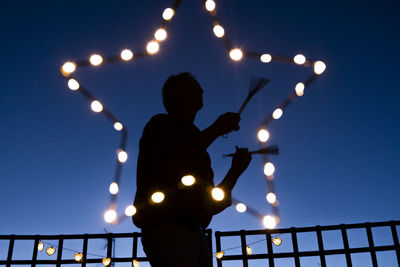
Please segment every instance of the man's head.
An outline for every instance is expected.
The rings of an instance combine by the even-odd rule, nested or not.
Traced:
[[[170,76],[164,84],[162,91],[162,97],[164,106],[167,112],[170,113],[194,112],[194,114],[202,108],[203,104],[203,99],[202,95],[203,91],[200,85],[194,77],[188,72],[184,72],[179,74]]]

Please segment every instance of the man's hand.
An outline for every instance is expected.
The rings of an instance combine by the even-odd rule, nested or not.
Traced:
[[[245,171],[249,165],[249,164],[251,161],[252,157],[247,148],[238,148],[236,145],[236,151],[232,159],[232,163],[231,168],[235,173],[239,175]]]
[[[219,116],[217,120],[213,123],[213,126],[218,133],[219,135],[223,135],[233,131],[234,130],[235,131],[239,130],[240,115],[238,113],[228,112],[224,114]]]

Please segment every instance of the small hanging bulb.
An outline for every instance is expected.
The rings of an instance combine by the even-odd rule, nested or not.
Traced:
[[[266,176],[270,176],[274,174],[275,169],[274,165],[270,162],[267,162],[264,166],[264,173]]]
[[[90,63],[94,66],[98,66],[103,62],[103,58],[98,54],[93,54],[90,58]]]
[[[167,37],[167,33],[165,29],[161,28],[159,29],[155,32],[154,36],[157,41],[164,41]]]
[[[75,62],[67,61],[69,62],[66,62],[62,65],[61,70],[61,74],[62,72],[63,76],[67,77],[68,76],[75,71],[77,66]]]
[[[163,13],[162,16],[164,20],[167,20],[165,21],[171,20],[175,13],[174,9],[170,8],[166,8]]]
[[[215,1],[211,0],[207,0],[205,3],[205,8],[206,6],[207,11],[211,12],[215,10],[216,6],[216,5]]]
[[[258,132],[258,136],[257,134],[259,141],[264,143],[265,142],[270,138],[270,136],[269,132],[265,129],[260,129]]]
[[[114,195],[116,195],[119,191],[119,187],[118,183],[114,182],[112,182],[109,187],[109,192]]]
[[[128,154],[123,150],[122,149],[118,149],[117,152],[118,161],[121,163],[125,163],[126,162],[128,158]]]
[[[74,79],[69,79],[68,81],[68,85],[69,89],[74,91],[79,89],[80,87],[80,85],[78,81]]]
[[[276,217],[275,216],[267,215],[265,217],[264,215],[263,222],[264,226],[268,229],[274,229],[276,227],[277,223]]]
[[[243,58],[243,54],[242,50],[238,48],[233,48],[235,49],[231,49],[229,53],[230,58],[234,61],[239,61]]]
[[[139,267],[139,261],[135,259],[135,260],[132,261],[132,267]]]
[[[213,31],[216,37],[221,38],[225,35],[225,31],[223,27],[221,25],[217,24],[213,27]]]
[[[277,198],[275,194],[276,193],[271,192],[267,194],[266,198],[269,203],[272,204],[276,202]]]
[[[74,257],[75,261],[80,262],[83,260],[83,254],[82,253],[78,253],[78,252],[74,254]]]
[[[125,50],[122,50],[120,55],[122,60],[127,61],[129,61],[134,58],[132,57],[134,56],[132,51],[128,49],[123,49]]]
[[[119,122],[115,122],[113,126],[115,130],[120,131],[124,130],[123,129],[123,125]]]
[[[115,223],[117,218],[117,214],[115,210],[115,209],[110,208],[110,209],[105,212],[104,215],[104,220],[108,223]]]
[[[246,246],[246,251],[247,255],[251,255],[252,253],[252,248],[250,246]]]
[[[295,91],[297,96],[302,96],[304,93],[305,86],[304,84],[300,82],[301,83],[297,83],[295,87]]]
[[[212,196],[213,199],[217,201],[222,201],[224,199],[225,195],[224,191],[221,189],[217,187],[213,188],[211,192]]]
[[[92,111],[96,112],[97,113],[101,112],[103,109],[103,105],[97,100],[95,100],[91,102],[91,107]]]
[[[247,209],[246,205],[242,203],[237,203],[236,206],[236,210],[241,213],[245,212]]]
[[[39,241],[38,246],[38,250],[39,252],[43,250],[44,249],[44,245],[42,241]]]
[[[276,108],[272,114],[273,119],[277,119],[276,120],[280,118],[281,118],[282,114],[283,114],[283,110],[281,108],[277,108],[277,110]]]
[[[215,256],[217,259],[221,259],[224,255],[224,251],[219,251],[221,252],[217,252],[216,251]]]
[[[147,53],[151,55],[156,54],[159,50],[159,46],[158,42],[154,41],[150,41],[147,45],[146,47]]]
[[[130,217],[136,214],[137,210],[135,206],[133,205],[128,205],[125,210],[125,215],[129,217]]]
[[[314,72],[318,75],[322,74],[326,69],[326,64],[324,62],[320,61],[316,61],[314,64]]]
[[[304,55],[300,54],[296,55],[293,59],[293,60],[296,64],[301,65],[305,63],[306,61],[306,59]]]
[[[151,197],[151,198],[153,202],[158,204],[159,203],[164,202],[162,201],[166,198],[165,197],[164,193],[158,191],[158,192],[153,193]]]
[[[49,256],[53,255],[56,251],[56,249],[54,247],[50,246],[48,248],[47,246],[46,252]]]
[[[268,63],[272,61],[272,56],[269,54],[262,54],[260,57],[261,62],[266,63]]]
[[[184,184],[186,186],[192,186],[195,182],[196,179],[191,175],[185,175],[187,176],[183,176],[181,179],[182,184]]]
[[[282,242],[282,239],[279,237],[274,237],[272,240],[273,244],[277,246],[280,246]]]
[[[109,264],[110,266],[111,260],[110,258],[103,258],[102,261],[103,265],[108,266]]]

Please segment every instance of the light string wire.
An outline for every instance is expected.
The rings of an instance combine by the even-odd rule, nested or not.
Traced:
[[[111,201],[110,208],[105,214],[105,220],[110,223],[116,223],[126,217],[122,215],[117,216],[116,210],[117,195],[119,190],[118,187],[121,179],[122,165],[127,161],[126,144],[128,131],[115,116],[84,87],[79,84],[79,82],[71,75],[78,67],[97,66],[118,61],[130,61],[134,58],[142,58],[156,54],[159,50],[160,42],[164,41],[167,37],[166,29],[174,15],[176,10],[184,0],[175,0],[171,8],[166,8],[162,14],[163,20],[162,27],[157,30],[154,35],[155,39],[147,43],[146,51],[134,53],[128,49],[124,49],[119,56],[114,55],[103,59],[100,55],[96,54],[92,55],[89,60],[79,60],[75,62],[66,62],[61,68],[61,72],[68,81],[68,86],[72,91],[79,90],[91,103],[91,107],[94,112],[101,112],[113,123],[116,130],[121,132],[121,136],[120,147],[117,151],[118,160],[115,171],[114,182],[110,184]],[[302,65],[306,67],[314,66],[314,74],[303,83],[298,83],[295,88],[295,93],[291,93],[288,98],[283,101],[260,125],[259,130],[267,131],[269,139],[269,132],[262,128],[267,125],[274,119],[278,119],[282,116],[283,110],[296,99],[304,94],[304,89],[310,85],[326,68],[325,64],[321,61],[312,61],[307,59],[301,54],[296,55],[293,59],[291,57],[254,52],[248,51],[244,51],[240,48],[234,48],[219,20],[217,16],[216,8],[216,4],[214,0],[205,0],[204,4],[212,19],[214,24],[213,31],[215,35],[223,40],[225,47],[229,52],[229,57],[234,61],[240,61],[243,57],[258,58],[264,63],[268,63],[274,61]],[[236,209],[241,212],[248,211],[252,215],[258,218],[263,218],[264,225],[268,228],[275,228],[279,220],[279,213],[273,181],[273,175],[267,175],[267,191],[275,195],[275,201],[269,201],[273,212],[273,216],[268,215],[263,217],[260,213],[243,203],[236,200]],[[137,209],[130,204],[131,211],[129,216],[133,216]],[[271,164],[265,154],[263,159],[266,164]],[[264,149],[266,140],[262,142],[260,138],[260,144]],[[238,203],[242,205],[241,211],[238,208]]]

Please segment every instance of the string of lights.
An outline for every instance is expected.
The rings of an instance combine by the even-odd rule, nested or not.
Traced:
[[[68,87],[73,91],[78,91],[90,101],[90,106],[93,111],[97,113],[103,113],[112,123],[115,130],[121,133],[120,145],[117,151],[117,162],[113,182],[110,184],[109,191],[111,195],[111,201],[109,209],[105,212],[104,217],[105,221],[109,223],[116,223],[126,217],[122,215],[117,216],[117,198],[123,165],[127,160],[126,146],[128,131],[124,124],[105,107],[104,104],[79,83],[75,75],[78,68],[89,67],[98,67],[107,63],[119,62],[127,62],[137,59],[143,58],[157,54],[160,49],[160,44],[167,39],[167,27],[174,16],[178,8],[184,0],[175,0],[172,6],[165,9],[162,14],[162,26],[155,31],[153,40],[149,41],[146,45],[146,51],[133,52],[131,49],[123,49],[119,55],[115,55],[103,58],[100,54],[92,54],[89,59],[65,62],[61,67],[61,72],[66,79]],[[262,63],[280,62],[293,64],[309,68],[313,66],[314,72],[310,77],[303,82],[297,83],[292,93],[267,117],[261,123],[258,130],[258,138],[260,143],[261,149],[267,148],[266,143],[271,136],[266,127],[273,120],[277,120],[281,118],[285,109],[295,100],[304,94],[306,88],[307,88],[325,71],[326,67],[324,62],[307,59],[304,55],[298,54],[293,57],[243,50],[242,48],[233,46],[224,29],[217,15],[217,6],[215,0],[204,0],[204,5],[213,21],[213,32],[216,37],[222,40],[228,52],[229,57],[233,62],[238,62],[245,58],[259,59]],[[279,202],[276,195],[274,187],[274,175],[275,167],[269,160],[267,155],[263,155],[264,168],[267,184],[267,193],[266,198],[272,209],[272,215],[263,216],[258,212],[242,202],[235,199],[233,202],[238,212],[243,212],[248,211],[249,214],[262,219],[264,226],[269,229],[275,228],[279,221],[279,212],[278,208]],[[215,187],[211,192],[213,198],[217,201],[224,199],[224,193],[222,189]],[[164,192],[156,192],[150,197],[154,203],[160,203],[164,200],[165,196]],[[137,209],[133,205],[128,205],[125,210],[125,216],[135,216]]]

